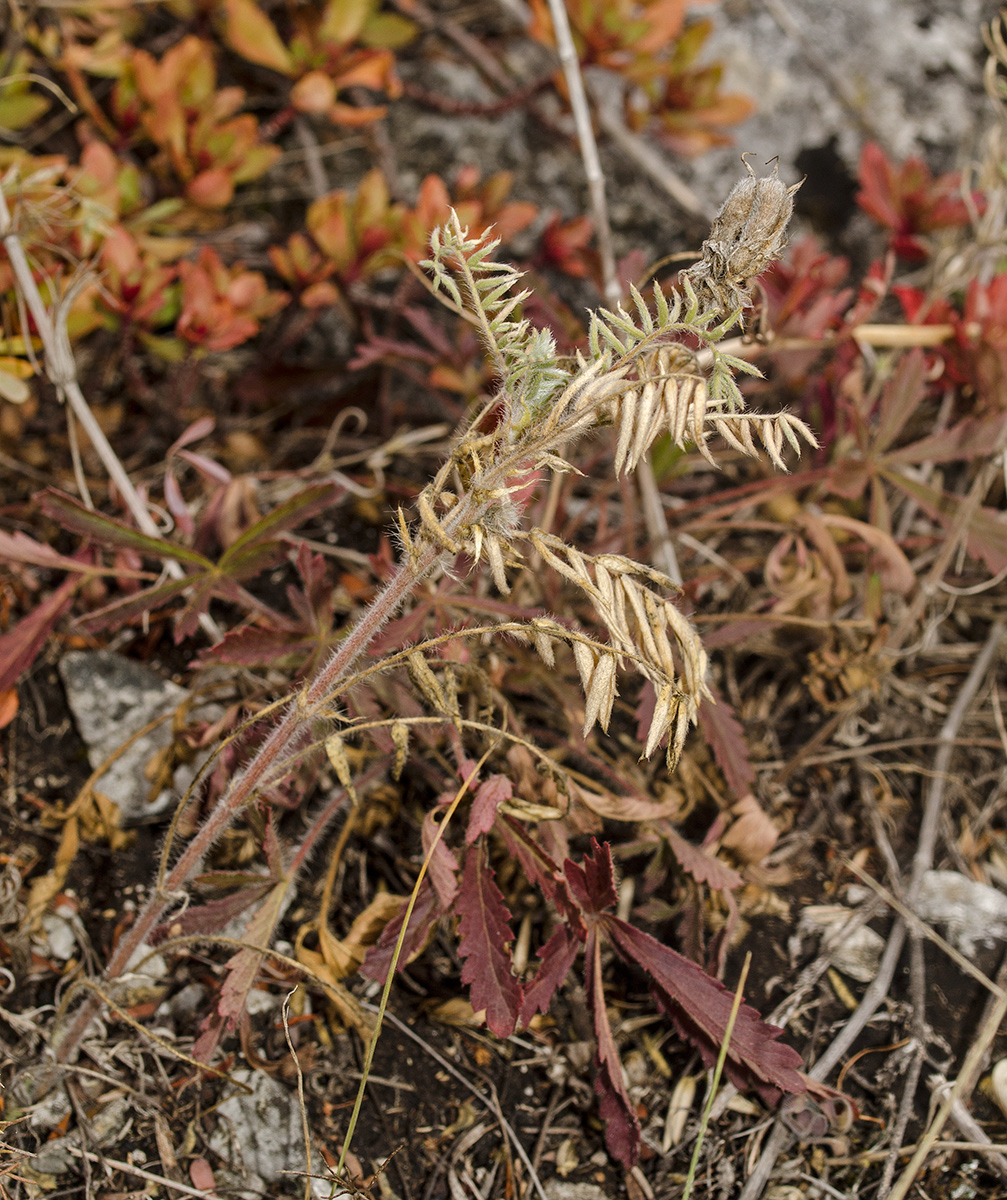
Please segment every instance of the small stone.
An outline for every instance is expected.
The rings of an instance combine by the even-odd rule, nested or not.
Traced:
[[[602,1187],[590,1183],[569,1181],[554,1178],[547,1181],[544,1185],[544,1190],[548,1200],[609,1200]]]
[[[295,1094],[261,1072],[241,1068],[231,1074],[232,1081],[251,1088],[250,1093],[236,1091],[217,1106],[218,1124],[210,1140],[211,1148],[234,1167],[243,1164],[245,1171],[270,1184],[284,1179],[284,1172],[304,1170],[304,1152],[300,1115]],[[250,1186],[247,1178],[244,1186]]]
[[[52,957],[64,962],[70,959],[76,951],[77,941],[76,935],[70,922],[56,913],[49,913],[42,916],[41,923],[47,943],[48,954]]]
[[[174,808],[192,778],[198,763],[177,769],[173,787],[163,789],[151,800],[151,784],[144,773],[153,758],[172,743],[172,716],[190,693],[139,663],[109,651],[82,651],[65,654],[58,665],[68,701],[93,769],[99,767],[133,735],[160,716],[163,720],[116,758],[95,784],[95,790],[109,797],[119,807],[123,827],[146,822]],[[222,711],[215,704],[193,710],[199,715],[211,720]]]
[[[988,947],[1007,938],[1007,895],[995,888],[971,879],[955,871],[931,870],[924,875],[915,911],[920,919],[944,931],[949,942],[968,958],[973,959],[977,945]]]

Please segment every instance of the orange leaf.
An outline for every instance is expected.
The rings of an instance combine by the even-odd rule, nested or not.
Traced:
[[[233,198],[234,189],[232,177],[223,168],[212,168],[199,173],[186,187],[186,196],[195,204],[203,208],[224,208]]]
[[[0,729],[4,728],[9,725],[14,718],[19,708],[19,698],[15,688],[10,688],[0,693]]]
[[[323,71],[318,70],[310,72],[298,81],[291,90],[290,99],[293,106],[300,111],[317,115],[323,115],[334,103],[336,91],[334,81]]]

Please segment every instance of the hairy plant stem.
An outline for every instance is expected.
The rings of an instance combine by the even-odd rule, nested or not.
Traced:
[[[232,782],[138,914],[134,923],[120,938],[104,972],[104,980],[109,983],[122,974],[216,842],[282,766],[285,758],[315,719],[323,718],[327,704],[377,633],[407,599],[416,584],[433,572],[446,553],[439,547],[427,545],[412,556],[407,555],[384,590],[366,610],[333,656],[288,708],[279,723]],[[74,1012],[56,1048],[58,1062],[73,1061],[89,1026],[101,1008],[101,997],[92,992]],[[467,495],[444,522],[446,532],[475,520],[483,506]]]

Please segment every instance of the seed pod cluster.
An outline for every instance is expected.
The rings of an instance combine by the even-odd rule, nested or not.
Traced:
[[[711,300],[725,315],[750,303],[750,297],[746,287],[747,282],[761,273],[781,252],[786,245],[785,232],[793,211],[793,197],[804,181],[787,187],[779,178],[776,167],[772,176],[758,178],[746,159],[745,165],[750,175],[734,186],[713,223],[709,238],[703,243],[701,260],[686,273],[694,285],[702,307]]]

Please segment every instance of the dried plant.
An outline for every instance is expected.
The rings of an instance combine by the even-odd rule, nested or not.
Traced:
[[[563,361],[549,332],[534,329],[521,314],[520,272],[491,258],[497,243],[486,235],[471,238],[456,215],[433,235],[428,268],[436,291],[478,328],[499,383],[495,396],[462,429],[446,462],[418,499],[415,525],[399,511],[400,564],[385,587],[312,680],[303,687],[178,856],[171,859],[170,838],[150,901],[118,943],[106,970],[106,983],[121,975],[224,831],[264,789],[281,781],[308,747],[323,743],[339,780],[352,796],[353,770],[344,743],[382,725],[393,742],[399,770],[408,752],[408,721],[368,722],[347,716],[342,699],[367,676],[404,666],[425,706],[465,737],[494,739],[493,727],[462,719],[457,692],[464,675],[433,653],[442,636],[361,667],[361,659],[384,623],[407,601],[417,583],[442,571],[472,569],[485,560],[500,591],[527,551],[588,597],[608,635],[607,641],[549,618],[500,622],[496,629],[531,644],[548,664],[563,645],[571,649],[586,696],[584,728],[609,724],[620,670],[628,668],[652,682],[656,702],[643,753],[650,754],[667,738],[669,766],[674,766],[703,699],[708,700],[705,653],[697,633],[673,601],[674,584],[657,570],[618,554],[589,555],[546,531],[522,527],[523,506],[537,472],[577,470],[566,458],[583,435],[609,427],[615,432],[615,471],[629,471],[663,432],[682,448],[693,443],[710,459],[709,437],[719,433],[736,449],[755,456],[757,437],[780,468],[783,445],[817,444],[808,427],[789,414],[748,413],[734,372],[758,373],[751,365],[719,349],[717,343],[738,323],[745,296],[743,269],[760,269],[782,242],[791,193],[774,177],[745,182],[732,192],[699,265],[673,294],[654,286],[652,306],[633,288],[627,308],[600,311],[590,318],[589,356]],[[91,994],[64,1028],[58,1051],[64,1061],[75,1053],[101,1001]],[[723,249],[737,224],[747,256]]]
[[[688,271],[704,303],[712,303],[724,311],[742,308],[750,302],[745,283],[760,274],[781,254],[786,244],[785,233],[793,211],[793,197],[803,181],[787,187],[779,180],[775,167],[773,175],[759,179],[745,158],[745,164],[750,176],[735,185],[714,221],[709,238],[703,244],[701,260]]]

